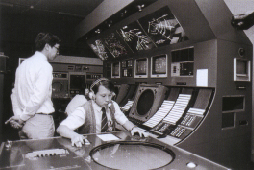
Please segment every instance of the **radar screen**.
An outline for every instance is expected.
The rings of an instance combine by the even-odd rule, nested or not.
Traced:
[[[102,42],[102,40],[98,39],[94,41],[94,43],[89,44],[92,49],[98,57],[102,60],[107,60],[109,57],[109,53]]]
[[[100,145],[92,149],[89,154],[91,158],[94,162],[107,168],[108,169],[136,170],[155,169],[163,169],[174,161],[175,157],[175,153],[171,150],[161,145],[145,142],[141,142],[131,141],[129,142],[121,141],[119,142],[113,142]]]
[[[163,101],[165,97],[165,92],[166,94],[167,89],[165,86],[159,85],[140,84],[137,90],[134,101],[134,104],[129,114],[129,117],[134,119],[138,122],[144,122],[150,119],[156,112],[159,108]]]
[[[135,22],[132,23],[128,25],[123,27],[119,30],[118,31],[119,34],[130,47],[133,51],[135,51],[148,50],[153,48],[157,46],[153,43],[153,42],[150,37],[149,38],[140,26],[139,23],[135,21]]]
[[[151,14],[145,16],[139,19],[138,21],[142,27],[147,33],[150,38],[154,41],[157,46],[160,46],[170,44],[174,44],[188,39],[185,35],[183,28],[167,6],[166,6]]]
[[[114,33],[112,33],[104,39],[104,42],[107,47],[109,51],[112,55],[115,58],[120,57],[126,55],[127,55],[128,52],[124,44],[125,43],[123,43],[119,40],[120,38],[117,39],[116,34]]]

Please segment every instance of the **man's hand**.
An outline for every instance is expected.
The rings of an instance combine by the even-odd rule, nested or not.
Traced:
[[[5,122],[5,124],[6,124],[10,123],[11,127],[16,128],[14,129],[19,129],[23,127],[24,123],[24,121],[20,119],[20,117],[16,115],[17,116],[12,116],[10,119]]]
[[[135,127],[131,130],[131,134],[134,135],[137,133],[138,133],[139,137],[146,137],[149,135],[143,130],[138,129],[140,128]]]
[[[84,140],[86,137],[80,134],[77,133],[75,134],[71,137],[72,146],[76,145],[76,147],[82,147],[83,143],[84,145]]]

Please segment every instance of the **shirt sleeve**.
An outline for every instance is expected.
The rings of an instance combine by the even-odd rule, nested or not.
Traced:
[[[86,102],[87,101],[84,95],[76,95],[69,103],[66,108],[65,111],[68,115],[72,113],[77,107],[79,107],[83,106]]]
[[[84,124],[85,124],[85,109],[83,107],[80,107],[76,108],[70,115],[69,114],[67,118],[60,123],[60,125],[64,125],[68,127],[69,129],[74,130],[75,130],[80,127]]]
[[[115,109],[115,118],[117,122],[121,125],[125,124],[128,120],[128,119],[125,115],[120,109],[120,108],[116,102],[112,101],[113,104]]]
[[[29,119],[30,117],[34,115],[39,108],[47,98],[49,94],[49,90],[52,85],[53,75],[52,77],[52,72],[53,70],[51,65],[47,63],[45,64],[41,64],[41,66],[39,69],[37,75],[36,73],[36,78],[34,84],[34,90],[33,94],[30,99],[30,100],[26,105],[22,115],[20,115],[20,118],[25,121]]]
[[[19,106],[18,103],[17,97],[15,89],[12,89],[11,99],[13,112],[15,116],[17,115],[21,115],[22,113],[22,111]]]

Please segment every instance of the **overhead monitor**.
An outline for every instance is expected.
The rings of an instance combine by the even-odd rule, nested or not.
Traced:
[[[138,21],[147,34],[153,41],[156,45],[156,46],[160,46],[182,42],[186,40],[188,40],[188,38],[185,34],[185,32],[179,21],[177,19],[172,13],[170,9],[166,6],[158,10],[139,19],[138,20]]]
[[[93,43],[89,43],[89,45],[97,56],[102,60],[107,60],[109,57],[109,53],[102,41],[101,39],[96,39]]]
[[[134,62],[134,78],[148,78],[148,58],[144,58],[140,59],[136,59]]]
[[[120,41],[120,36],[119,39],[116,33],[110,33],[109,35],[104,38],[104,42],[112,56],[115,58],[122,57],[122,56],[126,56],[128,53],[127,48],[124,42]]]
[[[133,22],[124,26],[120,29],[118,31],[119,34],[132,50],[133,51],[135,52],[144,50],[148,50],[156,47],[156,46],[150,37],[148,36],[147,35],[141,27],[137,20]]]
[[[151,58],[151,77],[154,78],[167,77],[167,55],[165,54],[162,55],[154,56]]]

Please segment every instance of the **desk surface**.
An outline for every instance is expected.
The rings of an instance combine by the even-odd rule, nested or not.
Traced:
[[[90,143],[80,148],[71,146],[70,139],[58,137],[36,140],[21,140],[2,143],[0,150],[0,169],[20,169],[24,170],[31,169],[78,169],[101,170],[114,168],[119,169],[177,169],[182,170],[187,169],[210,169],[223,170],[227,168],[215,163],[200,156],[193,154],[174,146],[167,145],[152,137],[142,138],[131,136],[129,132],[113,132],[109,134],[91,134],[85,135]],[[116,140],[111,140],[111,136]],[[190,166],[196,166],[193,168]]]

